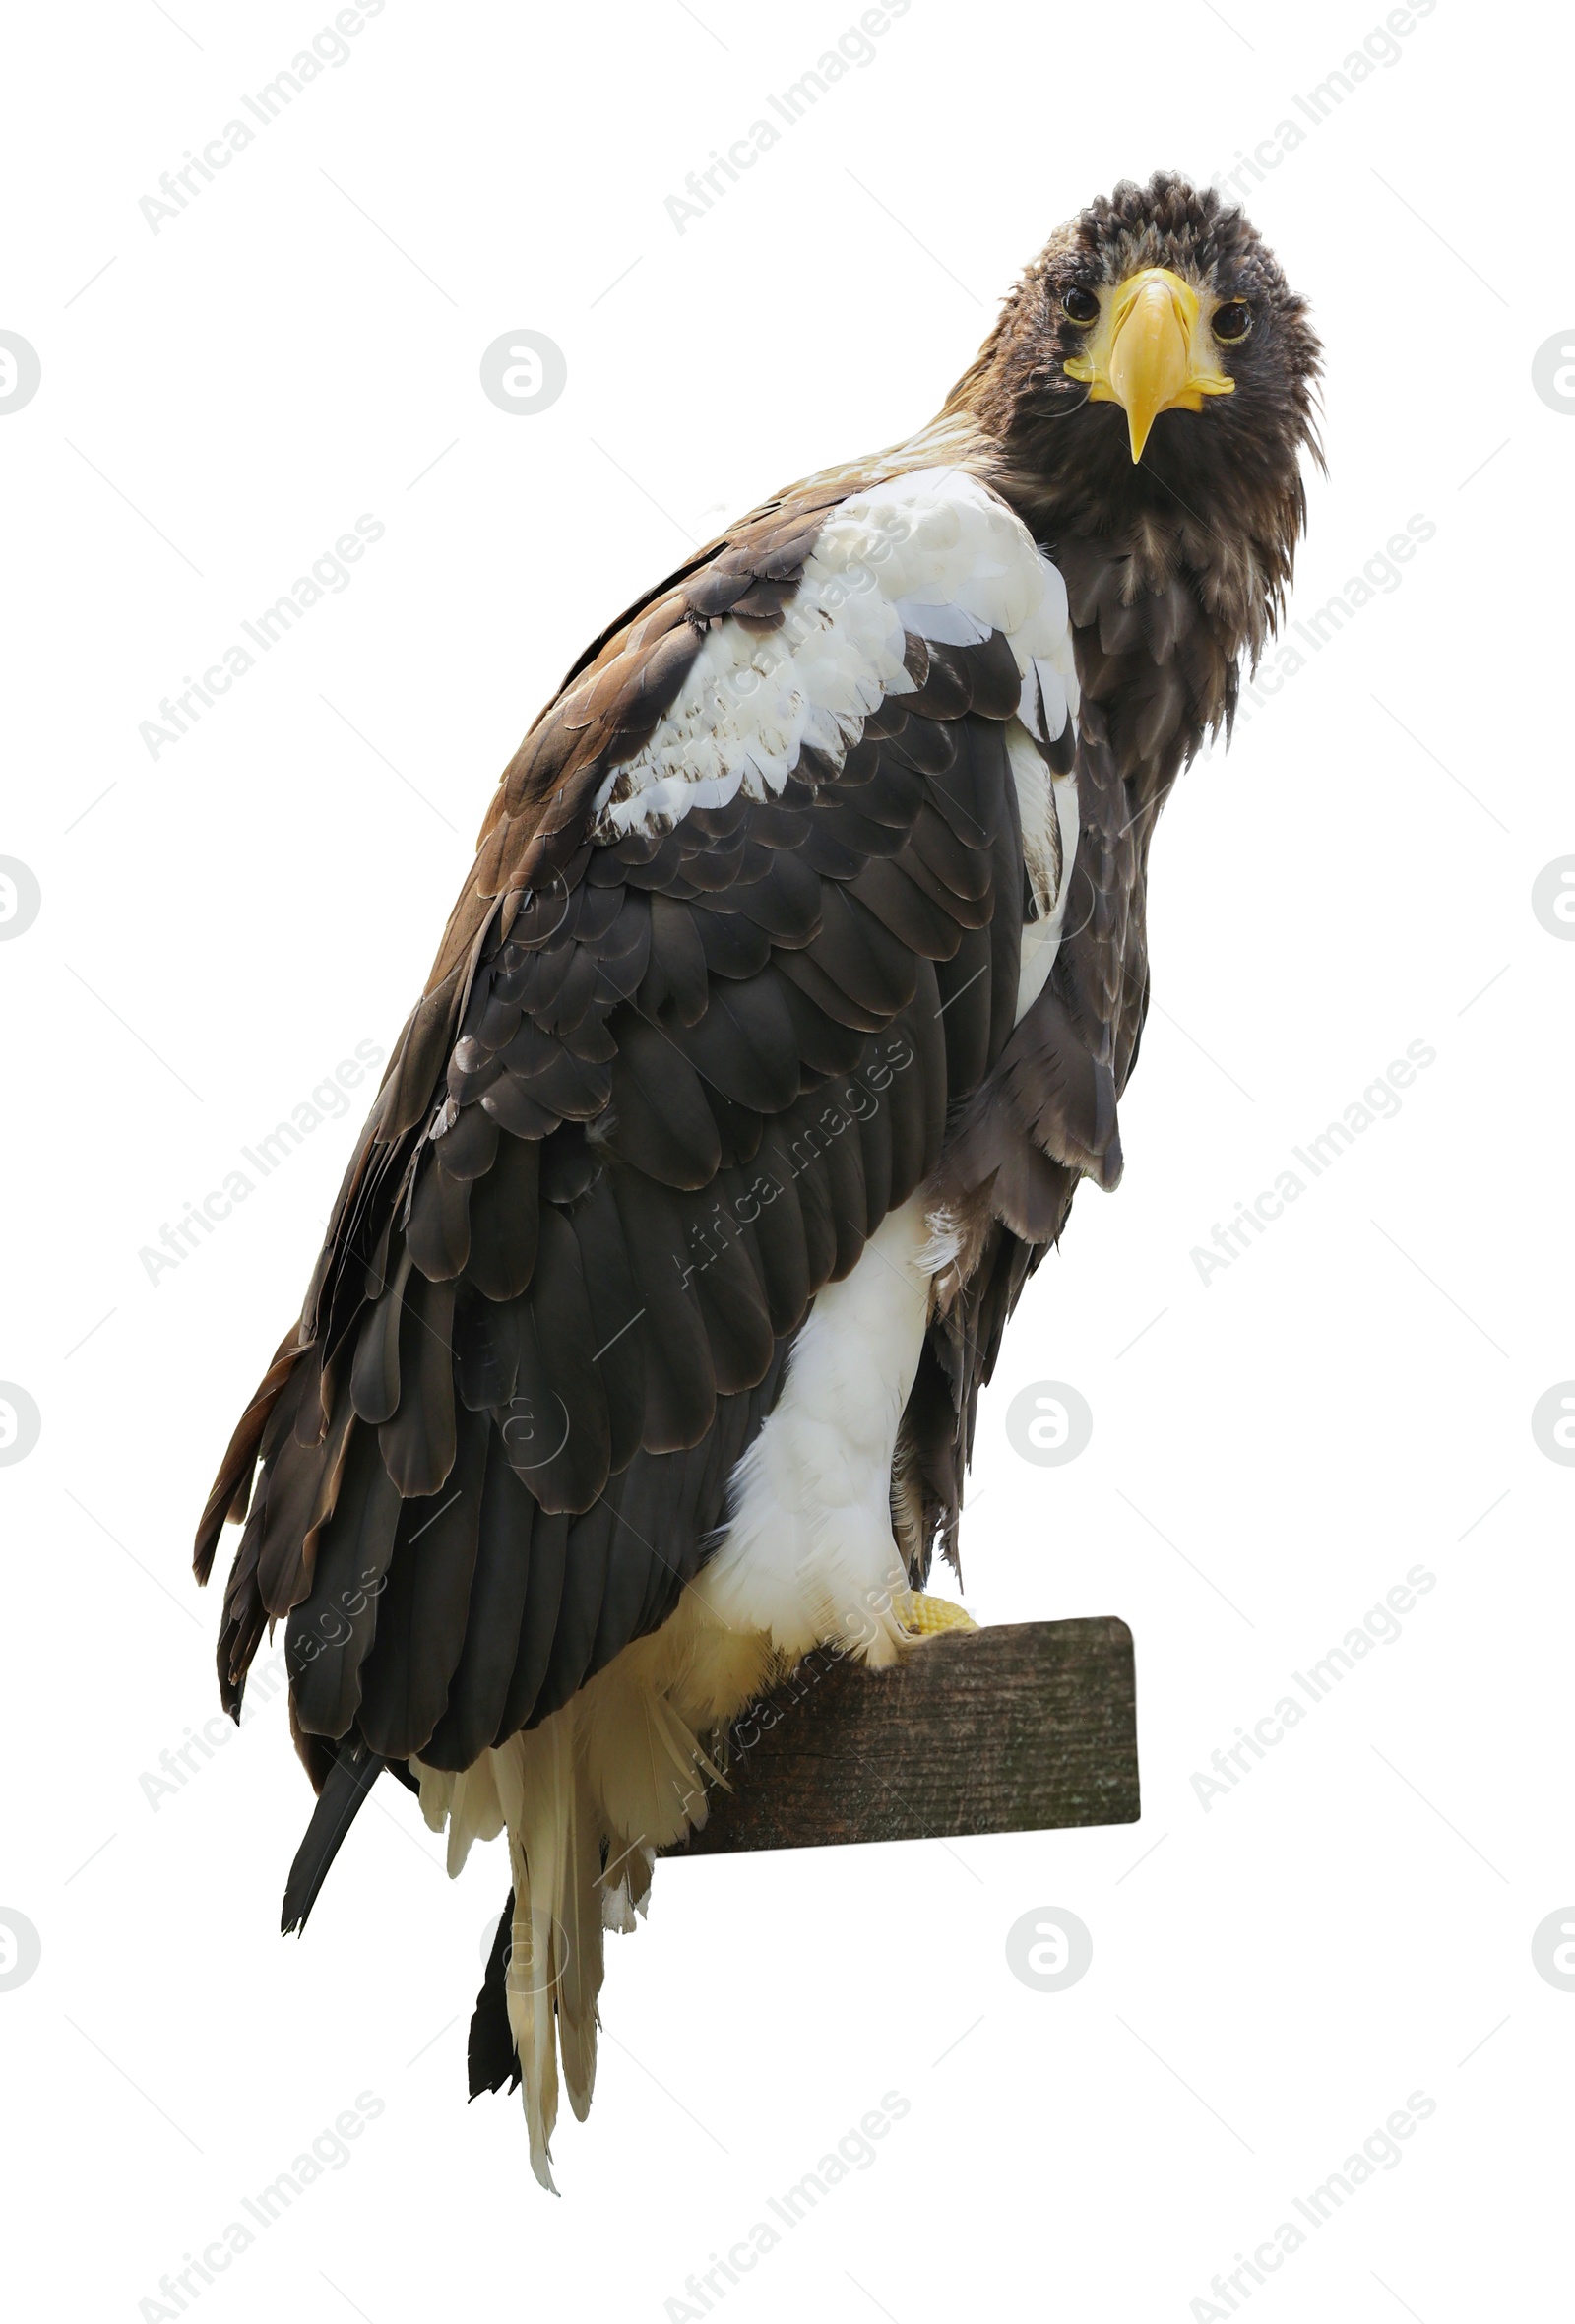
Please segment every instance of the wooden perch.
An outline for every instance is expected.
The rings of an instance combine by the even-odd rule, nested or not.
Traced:
[[[875,1672],[818,1650],[773,1693],[734,1723],[725,1772],[728,1789],[711,1786],[708,1820],[673,1855],[1124,1823],[1140,1818],[1132,1638],[1124,1622],[1109,1616],[941,1633],[920,1643],[894,1668]]]

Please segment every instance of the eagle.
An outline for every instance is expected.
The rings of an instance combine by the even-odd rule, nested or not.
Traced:
[[[506,1836],[513,1882],[470,2035],[471,2090],[521,2088],[534,2172],[547,2188],[560,2077],[582,2120],[594,2088],[604,1935],[645,1910],[655,1857],[703,1821],[737,1715],[817,1645],[886,1666],[949,1614],[924,1589],[936,1551],[954,1561],[978,1400],[1027,1279],[1062,1232],[1080,1179],[1112,1190],[1123,1166],[1117,1114],[1150,998],[1144,905],[1153,827],[1183,766],[1231,721],[1239,684],[1281,617],[1305,516],[1303,455],[1317,464],[1318,340],[1260,234],[1216,191],[1165,172],[1092,202],[1026,270],[937,417],[896,445],[778,491],[617,616],[580,656],[503,772],[423,994],[403,1030],[344,1180],[303,1306],[235,1429],[199,1527],[194,1569],[206,1582],[225,1521],[242,1526],[221,1610],[220,1690],[235,1717],[259,1640],[284,1621],[292,1737],[319,1798],[284,1895],[284,1927],[299,1930],[367,1790],[386,1769],[411,1788],[457,1872],[474,1841]]]

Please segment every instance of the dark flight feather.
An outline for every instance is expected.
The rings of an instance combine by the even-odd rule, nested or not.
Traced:
[[[281,1928],[283,1934],[300,1934],[347,1831],[387,1762],[358,1738],[340,1747],[290,1869],[283,1901]]]

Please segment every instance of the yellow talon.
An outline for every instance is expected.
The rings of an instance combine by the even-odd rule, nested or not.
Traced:
[[[916,1637],[925,1637],[951,1631],[976,1631],[979,1626],[960,1604],[928,1594],[911,1591],[901,1595],[896,1602],[896,1608],[906,1628]]]

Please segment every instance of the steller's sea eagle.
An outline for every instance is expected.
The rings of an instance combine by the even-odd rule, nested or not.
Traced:
[[[703,1818],[718,1731],[818,1641],[885,1664],[934,1618],[920,1594],[936,1545],[953,1556],[977,1399],[1024,1283],[1063,1227],[1080,1177],[1112,1189],[1121,1170],[1116,1104],[1136,1056],[1148,996],[1145,869],[1157,812],[1277,624],[1303,523],[1318,342],[1255,229],[1213,192],[1164,173],[1094,202],[1030,266],[937,418],[899,445],[776,493],[610,624],[577,661],[502,775],[469,877],[353,1155],[304,1305],[234,1433],[199,1530],[195,1570],[206,1581],[224,1520],[244,1524],[224,1600],[218,1666],[232,1713],[266,1626],[286,1619],[292,1732],[320,1798],[285,1894],[284,1927],[301,1925],[353,1812],[385,1766],[414,1787],[457,1870],[473,1840],[507,1832],[514,1886],[471,2037],[472,2090],[522,2081],[534,2169],[547,2186],[559,2069],[582,2118],[594,2084],[603,1927],[631,1927],[659,1851]]]

